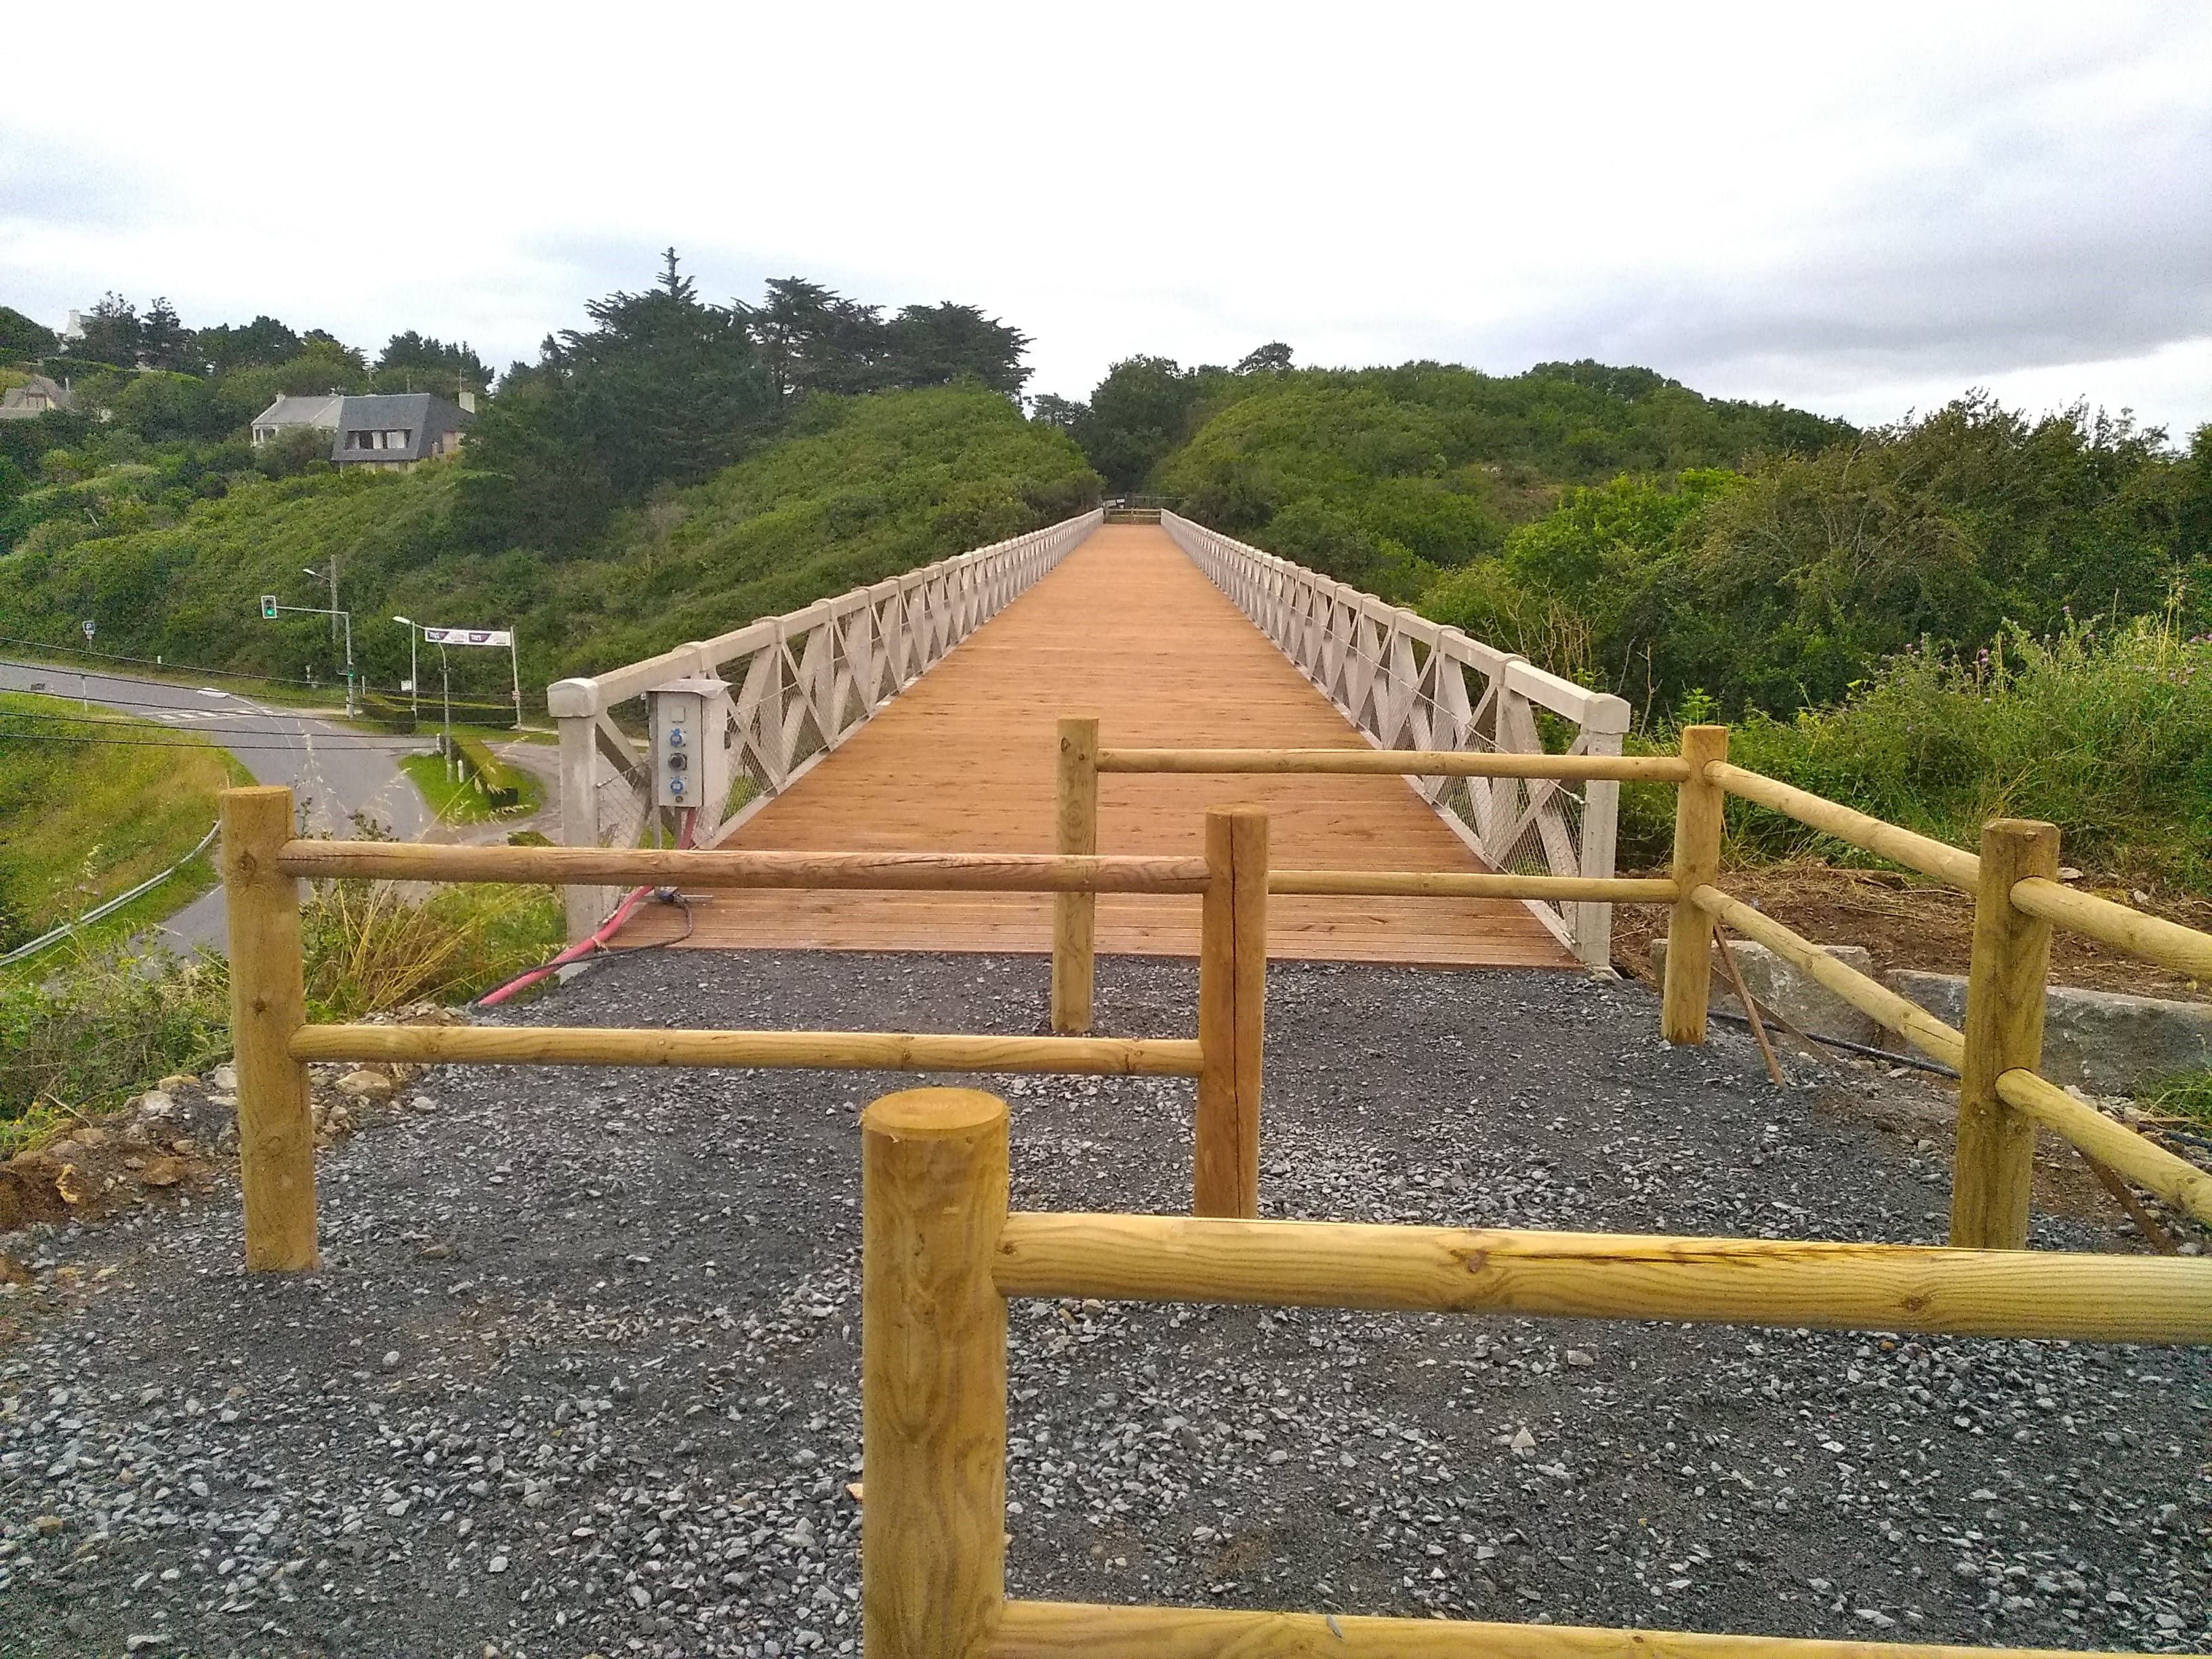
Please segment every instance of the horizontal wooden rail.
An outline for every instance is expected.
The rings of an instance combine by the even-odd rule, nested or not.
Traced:
[[[1478,1313],[2150,1343],[2212,1342],[2212,1261],[1866,1244],[1100,1214],[1013,1212],[1006,1218],[993,1273],[1003,1295]]]
[[[1976,854],[1907,830],[1757,773],[1722,761],[1708,763],[1705,776],[1730,793],[1772,809],[1830,836],[1936,878],[1970,894],[1975,890],[1979,861]]]
[[[1257,1659],[1259,1656],[1342,1659],[2119,1659],[2119,1656],[2059,1650],[1487,1622],[1370,1617],[1207,1607],[1131,1607],[1010,1600],[1005,1603],[998,1630],[985,1650],[991,1659]]]
[[[439,845],[358,841],[293,840],[279,854],[278,870],[289,877],[547,884],[601,884],[711,888],[1069,892],[1201,893],[1208,880],[1203,858],[1000,854],[852,853]]]
[[[1964,1036],[1918,1005],[1851,969],[1808,940],[1749,906],[1711,886],[1698,886],[1690,894],[1691,902],[1731,929],[1771,950],[1799,968],[1825,988],[1945,1064],[1957,1068],[1964,1059]]]
[[[1595,878],[1528,875],[1516,873],[1467,873],[1289,869],[1271,871],[1268,878],[1269,893],[1328,896],[1384,896],[1549,899],[1557,901],[1672,903],[1677,885],[1668,878]]]
[[[2024,912],[2204,981],[2212,981],[2212,935],[2039,877],[2017,881],[2009,891],[2013,904]]]
[[[2212,1175],[2154,1144],[2146,1137],[2099,1112],[2035,1073],[2014,1067],[1998,1075],[1996,1091],[2005,1103],[2076,1146],[2086,1155],[2208,1225],[2212,1227]]]
[[[592,1028],[327,1024],[302,1026],[292,1036],[289,1051],[295,1060],[365,1060],[552,1065],[626,1065],[1169,1076],[1197,1076],[1200,1069],[1200,1044],[1191,1040],[777,1030],[648,1030]]]
[[[1689,776],[1686,763],[1672,756],[1565,755],[1510,752],[1347,749],[1299,750],[1101,749],[1095,763],[1101,773],[1397,775],[1423,776],[1510,777],[1680,782]]]

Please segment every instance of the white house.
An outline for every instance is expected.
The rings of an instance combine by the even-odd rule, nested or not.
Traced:
[[[265,445],[289,431],[305,428],[334,433],[339,429],[341,410],[345,399],[341,393],[307,396],[281,395],[253,420],[251,441],[255,447]]]

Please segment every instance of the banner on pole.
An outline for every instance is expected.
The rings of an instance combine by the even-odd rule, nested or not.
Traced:
[[[513,631],[502,629],[475,629],[424,627],[422,636],[426,643],[449,646],[466,646],[509,647],[513,645]]]

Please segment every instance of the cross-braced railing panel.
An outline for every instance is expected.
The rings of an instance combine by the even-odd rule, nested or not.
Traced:
[[[1225,536],[1170,511],[1162,514],[1163,527],[1215,584],[1379,749],[1538,754],[1547,751],[1540,714],[1573,727],[1567,754],[1618,755],[1629,722],[1629,705],[1617,696],[1589,690],[1424,617]],[[1409,780],[1480,857],[1501,872],[1605,878],[1614,874],[1619,785],[1612,781],[1472,777]],[[1593,967],[1609,960],[1611,912],[1607,903],[1531,902],[1531,908]]]
[[[703,842],[730,827],[736,815],[779,793],[1055,565],[1103,520],[1097,510],[780,616],[598,676],[560,681],[549,689],[549,706],[562,732],[562,839],[571,845],[631,844],[653,822],[646,761],[611,711],[664,683],[684,678],[717,678],[728,684],[732,788],[727,800],[699,803],[698,838]],[[569,889],[569,932],[581,938],[605,916],[612,896],[604,889]]]

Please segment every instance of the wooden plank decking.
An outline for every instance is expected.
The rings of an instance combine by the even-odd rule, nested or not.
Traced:
[[[1097,711],[1104,746],[1364,746],[1364,739],[1155,526],[1107,526],[722,843],[762,848],[1052,851],[1057,720],[1062,714]],[[1107,776],[1101,779],[1101,852],[1200,854],[1207,805],[1255,801],[1271,811],[1273,863],[1280,866],[1468,871],[1484,867],[1405,781],[1395,778]],[[1049,898],[1025,894],[724,893],[695,904],[690,947],[1042,951],[1050,949]],[[1278,957],[1444,965],[1575,967],[1574,957],[1518,902],[1276,897],[1271,902],[1271,953]],[[1098,948],[1110,953],[1195,955],[1199,901],[1176,896],[1107,896],[1099,901]],[[673,912],[651,906],[621,934],[624,946],[672,938],[681,928]]]

